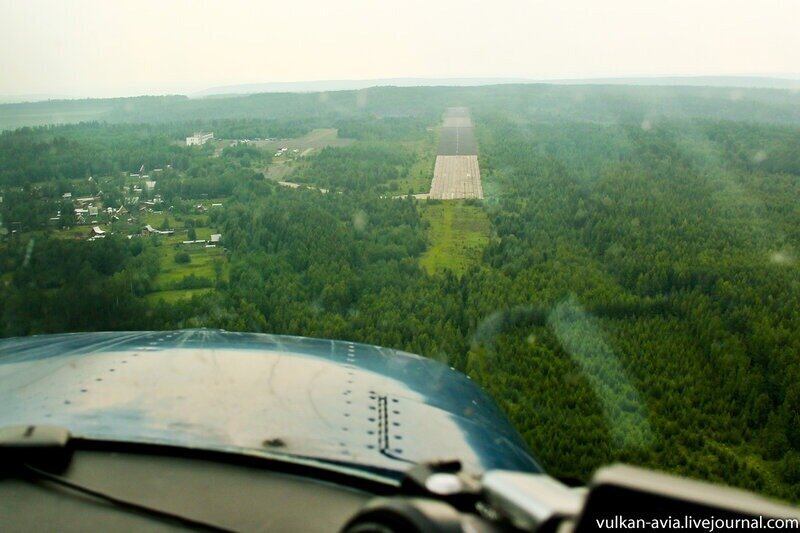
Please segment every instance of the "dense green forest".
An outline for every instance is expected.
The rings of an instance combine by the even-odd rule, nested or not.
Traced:
[[[110,101],[107,122],[22,129],[0,134],[0,331],[6,336],[63,331],[215,327],[354,340],[400,348],[440,360],[469,374],[494,396],[550,473],[563,478],[586,480],[597,466],[621,460],[747,488],[800,502],[800,95],[786,91],[683,88],[506,86],[477,88],[376,89],[316,95],[271,95],[194,101],[177,98],[168,107],[146,99],[126,108]],[[487,246],[461,271],[423,269],[420,260],[431,245],[430,201],[385,194],[411,173],[419,157],[418,145],[435,146],[434,129],[447,106],[469,105],[476,128],[486,200],[469,202],[488,216]],[[139,167],[162,169],[156,187],[141,199],[160,197],[159,213],[142,212],[135,221],[108,220],[113,235],[89,242],[63,219],[45,228],[56,210],[70,211],[62,196],[103,193],[105,205],[127,204]],[[278,155],[256,143],[182,146],[181,139],[195,130],[212,128],[218,139],[295,138],[324,126],[356,142],[347,146],[320,147],[287,160],[288,181],[310,187],[291,188],[264,177]],[[221,233],[226,251],[217,257],[191,250],[184,259],[180,241],[193,232]],[[145,222],[187,232],[180,236],[137,236]],[[187,298],[154,299],[164,289],[195,291]]]
[[[112,123],[171,123],[190,122],[205,127],[232,119],[284,121],[307,125],[342,121],[343,126],[355,126],[365,137],[384,129],[390,129],[389,135],[397,135],[398,127],[387,128],[365,119],[377,117],[399,121],[405,135],[415,129],[437,123],[444,108],[455,105],[478,107],[523,118],[534,118],[538,121],[563,120],[610,122],[667,116],[685,119],[702,117],[723,120],[787,123],[800,123],[797,92],[792,90],[670,86],[660,87],[609,85],[565,85],[528,84],[482,87],[376,87],[367,89],[318,93],[268,93],[222,98],[188,98],[184,96],[148,96],[128,98],[78,100],[56,100],[30,103],[0,104],[0,131],[29,126],[98,121]],[[418,118],[424,122],[413,125]]]
[[[372,190],[381,185],[395,181],[408,175],[415,159],[415,153],[390,144],[370,142],[343,148],[326,148],[307,165],[299,168],[290,176],[293,181],[319,185],[332,189],[345,189],[353,191],[363,191]]]

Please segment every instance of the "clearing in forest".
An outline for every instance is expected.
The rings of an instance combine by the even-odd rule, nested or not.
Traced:
[[[296,161],[306,157],[326,147],[341,147],[348,146],[356,142],[354,139],[338,137],[338,130],[334,128],[313,129],[302,137],[290,139],[283,139],[252,141],[255,146],[268,149],[275,152],[276,156],[267,167],[264,172],[266,178],[278,181],[285,179],[291,171]],[[280,152],[283,147],[286,151]]]
[[[490,222],[482,206],[462,202],[430,202],[420,205],[423,220],[429,224],[428,237],[430,246],[420,259],[421,266],[430,274],[448,269],[459,276],[471,266],[480,262],[483,251],[489,240]]]

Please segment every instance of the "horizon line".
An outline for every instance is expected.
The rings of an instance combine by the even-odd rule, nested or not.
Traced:
[[[645,75],[568,77],[544,77],[540,78],[505,76],[460,76],[442,77],[406,76],[379,78],[347,79],[327,79],[234,83],[222,85],[215,85],[204,89],[192,91],[136,92],[103,96],[83,94],[33,93],[0,94],[0,105],[35,103],[51,101],[80,100],[99,100],[161,96],[184,96],[188,98],[202,98],[220,96],[248,95],[273,92],[300,93],[326,92],[356,90],[393,85],[365,85],[361,87],[322,89],[268,90],[270,86],[277,89],[283,86],[308,86],[326,84],[361,84],[395,82],[425,82],[414,85],[405,85],[404,88],[445,86],[435,82],[474,82],[473,86],[521,84],[574,84],[598,82],[614,82],[619,85],[626,81],[671,80],[732,79],[768,80],[784,82],[795,82],[800,89],[800,73],[745,74],[715,74]],[[749,86],[745,88],[776,88],[772,87]],[[246,92],[247,88],[257,89],[253,92]]]

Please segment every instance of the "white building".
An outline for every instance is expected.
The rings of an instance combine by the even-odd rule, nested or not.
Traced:
[[[186,146],[201,145],[205,144],[209,140],[214,138],[213,132],[211,133],[196,132],[191,136],[186,138]]]

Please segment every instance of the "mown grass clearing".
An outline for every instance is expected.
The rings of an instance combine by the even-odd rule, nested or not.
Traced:
[[[93,225],[77,225],[67,229],[55,229],[52,234],[57,237],[67,239],[88,239]],[[109,229],[108,227],[102,224],[98,224],[103,230]]]
[[[173,290],[161,291],[147,294],[145,298],[148,302],[153,303],[160,301],[167,303],[174,303],[180,300],[189,299],[194,296],[208,294],[214,290],[210,288],[202,288],[200,289],[191,289]]]
[[[207,248],[202,244],[182,245],[179,238],[172,237],[164,240],[161,247],[160,270],[154,281],[155,286],[162,291],[171,290],[186,277],[193,275],[198,278],[206,278],[213,283],[216,279],[215,262],[221,262],[223,278],[226,270],[224,251],[220,248]],[[190,258],[190,263],[178,263],[174,260],[177,253],[186,252]],[[198,239],[202,238],[200,229],[198,229]]]
[[[277,150],[284,147],[291,151],[296,149],[300,152],[310,149],[320,149],[329,146],[337,147],[346,146],[356,141],[353,139],[338,137],[338,130],[334,128],[321,128],[312,130],[307,134],[301,137],[289,139],[270,141],[265,140],[252,142],[254,145],[260,148],[266,148],[270,150]]]
[[[490,223],[486,214],[480,205],[472,205],[462,201],[449,201],[438,203],[429,202],[421,205],[422,217],[429,225],[428,233],[429,247],[420,259],[420,264],[429,274],[449,270],[459,275],[466,271],[470,266],[479,262],[482,253],[489,240]]]
[[[263,171],[265,178],[277,181],[284,180],[303,158],[319,152],[324,147],[342,147],[350,145],[357,141],[353,139],[338,137],[338,130],[334,128],[322,128],[313,130],[302,137],[290,139],[271,141],[253,141],[255,146],[268,149],[270,151],[276,151],[287,147],[288,153],[272,158],[270,163]]]

